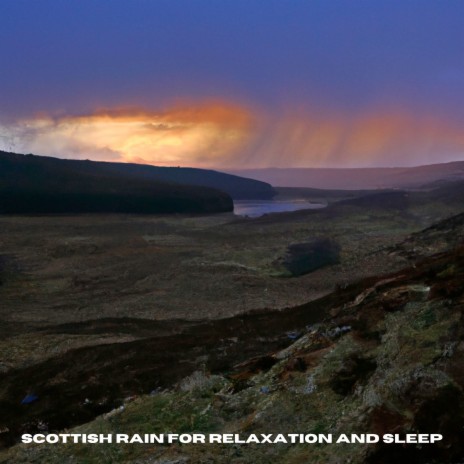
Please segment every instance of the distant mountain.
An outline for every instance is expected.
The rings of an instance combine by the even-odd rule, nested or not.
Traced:
[[[297,168],[281,169],[277,168],[259,169],[233,170],[227,171],[233,174],[249,177],[267,182],[277,187],[307,187],[325,189],[386,189],[393,188],[408,189],[421,188],[428,184],[436,182],[464,179],[464,162],[454,162],[413,167],[391,168]]]
[[[111,169],[110,163],[99,163],[88,161],[63,160],[54,158],[15,154],[0,151],[0,214],[31,214],[101,212],[134,213],[211,213],[233,211],[233,201],[229,195],[217,189],[146,178],[132,173],[125,174],[123,170]]]

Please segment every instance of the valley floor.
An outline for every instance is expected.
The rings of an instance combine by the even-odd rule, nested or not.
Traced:
[[[217,381],[221,385],[213,391],[246,390],[246,381],[240,388],[219,373],[235,371],[237,364],[286,349],[308,324],[326,324],[344,298],[349,303],[359,289],[350,284],[405,269],[415,262],[414,251],[421,249],[421,258],[447,250],[451,245],[442,238],[411,246],[411,235],[459,211],[459,207],[445,202],[423,202],[393,193],[386,201],[350,201],[335,203],[323,210],[298,211],[252,219],[239,218],[231,214],[208,216],[150,216],[98,215],[31,217],[4,216],[0,218],[0,370],[1,374],[0,405],[5,412],[0,422],[0,440],[5,445],[13,445],[21,432],[38,430],[41,422],[54,431],[87,422],[121,404],[127,396],[140,396],[158,388],[167,391],[198,371],[204,372],[198,382],[207,389]],[[322,238],[332,240],[341,247],[339,263],[324,267],[294,278],[281,265],[289,246]],[[147,403],[164,414],[164,407],[172,401],[193,401],[188,387],[180,398],[173,392]],[[28,408],[20,404],[23,397],[32,392],[40,398]],[[234,398],[225,400],[232,415],[227,421],[234,420]],[[286,414],[295,415],[290,410],[276,412],[281,422]],[[180,425],[167,419],[165,423],[175,428]],[[194,408],[211,407],[200,402]],[[128,380],[115,381],[118,374]],[[405,243],[399,252],[394,245]],[[312,343],[312,336],[305,334],[307,342]],[[210,378],[205,369],[218,375]],[[16,455],[17,462],[28,462]]]

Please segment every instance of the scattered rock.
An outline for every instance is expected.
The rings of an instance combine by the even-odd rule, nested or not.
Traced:
[[[293,276],[298,276],[310,273],[325,266],[336,264],[340,262],[340,247],[338,243],[331,239],[327,238],[321,238],[309,242],[294,244],[288,246],[285,256],[276,260],[273,264],[278,268],[282,267]]]
[[[39,399],[37,395],[33,394],[29,394],[25,396],[21,402],[21,404],[30,404],[38,400]]]

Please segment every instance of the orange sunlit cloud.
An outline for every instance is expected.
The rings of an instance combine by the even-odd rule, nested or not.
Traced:
[[[173,165],[224,168],[242,167],[403,166],[462,159],[464,155],[464,132],[459,124],[426,115],[415,115],[399,110],[380,110],[359,114],[327,114],[319,111],[299,110],[293,109],[275,116],[226,102],[209,102],[202,104],[184,104],[158,111],[153,111],[137,108],[100,111],[87,115],[53,118],[41,116],[0,128],[2,149],[71,158],[83,158],[164,165]]]
[[[253,119],[251,113],[245,109],[234,105],[214,102],[200,105],[178,106],[158,112],[135,108],[98,111],[89,115],[54,118],[43,116],[17,123],[14,127],[6,128],[4,132],[8,131],[10,143],[16,150],[69,158],[82,158],[167,165],[214,165],[229,154],[240,150],[247,141],[253,126]]]

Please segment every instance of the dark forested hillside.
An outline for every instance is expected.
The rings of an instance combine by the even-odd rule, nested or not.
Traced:
[[[271,199],[277,194],[270,184],[257,180],[205,169],[173,167],[163,167],[135,164],[111,163],[97,163],[115,173],[124,173],[147,179],[154,180],[180,183],[188,185],[194,185],[205,186],[219,189],[227,193],[234,199]]]
[[[0,214],[27,214],[97,212],[144,213],[185,213],[224,212],[233,210],[233,201],[229,195],[217,189],[138,177],[118,170],[113,171],[107,168],[108,163],[97,163],[89,161],[76,161],[0,152]]]
[[[31,167],[40,165],[43,172],[50,170],[54,172],[62,172],[95,176],[122,177],[130,177],[142,180],[215,188],[224,192],[236,199],[271,199],[276,193],[270,184],[255,180],[211,170],[192,168],[170,167],[161,167],[148,165],[121,163],[99,162],[84,160],[67,160],[48,157],[35,157],[31,155],[19,155],[0,151],[0,168],[7,159],[13,164],[17,164],[17,168],[21,170],[36,169]]]

